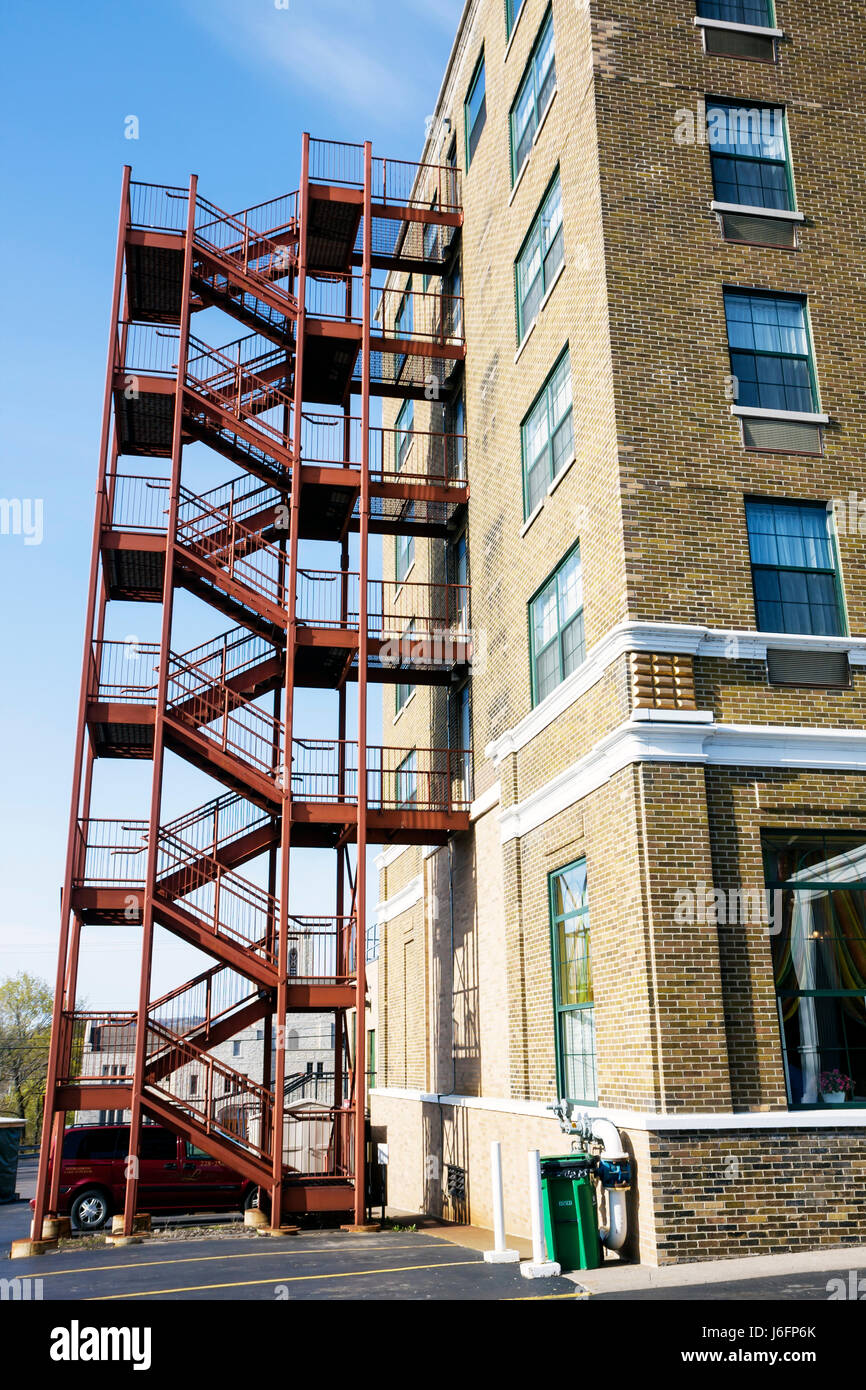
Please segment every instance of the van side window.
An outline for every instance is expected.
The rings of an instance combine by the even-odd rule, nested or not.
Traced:
[[[141,1130],[140,1153],[140,1159],[173,1160],[177,1159],[177,1138],[172,1132],[157,1127],[143,1126]]]

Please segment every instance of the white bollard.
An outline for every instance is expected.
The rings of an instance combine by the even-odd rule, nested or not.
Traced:
[[[558,1276],[561,1272],[561,1267],[556,1261],[547,1258],[542,1217],[542,1197],[540,1155],[538,1150],[531,1150],[528,1155],[528,1174],[533,1255],[532,1260],[521,1263],[520,1267],[521,1275],[527,1278],[547,1277]]]
[[[513,1263],[519,1261],[519,1251],[506,1249],[505,1240],[504,1207],[501,1156],[501,1145],[499,1141],[491,1141],[491,1173],[494,1225],[494,1248],[484,1252],[484,1261],[490,1263]]]

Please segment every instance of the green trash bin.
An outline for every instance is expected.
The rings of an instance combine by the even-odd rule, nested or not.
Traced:
[[[545,1237],[549,1256],[566,1269],[592,1269],[601,1266],[602,1256],[592,1178],[593,1161],[588,1155],[573,1153],[567,1155],[542,1157],[540,1161]]]

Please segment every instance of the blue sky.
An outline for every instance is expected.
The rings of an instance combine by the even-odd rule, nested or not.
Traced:
[[[237,210],[296,188],[301,132],[349,142],[370,138],[378,154],[417,159],[462,7],[462,0],[401,0],[397,5],[358,0],[184,0],[16,3],[5,5],[0,40],[6,62],[2,87],[4,216],[0,225],[4,271],[2,498],[41,504],[41,544],[28,544],[25,534],[0,534],[2,661],[0,723],[4,733],[0,779],[0,978],[24,968],[53,980],[62,879],[120,178],[123,163],[131,163],[137,180],[183,185],[195,171],[203,197]],[[98,961],[84,989],[92,1006],[129,1002],[136,943],[113,934],[98,942]],[[146,816],[150,764],[122,768],[124,804],[114,813]],[[139,139],[125,139],[129,116],[138,117]],[[38,511],[30,510],[29,539],[35,540]],[[210,782],[200,800],[219,790]]]

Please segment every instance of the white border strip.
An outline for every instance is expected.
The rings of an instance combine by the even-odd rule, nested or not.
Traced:
[[[702,28],[713,28],[756,35],[765,37],[780,38],[784,37],[784,31],[776,28],[744,24],[731,21],[717,20],[705,17],[697,16],[693,19],[694,26]]]
[[[713,1112],[657,1113],[588,1106],[587,1113],[594,1118],[605,1118],[625,1129],[655,1132],[717,1130],[773,1130],[866,1128],[866,1108],[823,1108],[809,1111]],[[371,1097],[386,1100],[399,1100],[545,1119],[558,1126],[558,1121],[544,1103],[498,1098],[477,1097],[455,1094],[440,1094],[400,1088],[375,1087],[369,1093]]]
[[[712,200],[710,206],[712,211],[716,212],[741,214],[773,220],[781,220],[797,222],[805,222],[805,216],[802,212],[789,210],[775,209],[763,206],[742,205],[720,201]]]
[[[852,665],[866,666],[866,637],[822,637],[742,630],[713,629],[696,625],[664,622],[622,622],[609,630],[591,650],[583,664],[512,728],[486,746],[485,753],[497,767],[506,756],[521,750],[597,683],[613,663],[627,652],[648,652],[741,660],[765,660],[769,649],[847,652]]]
[[[630,719],[608,734],[583,757],[520,802],[505,808],[499,815],[502,843],[524,836],[603,785],[627,765],[644,761],[681,762],[709,765],[847,770],[866,774],[866,731],[760,725],[719,724],[706,722],[704,711],[695,711],[695,722]]]
[[[405,887],[392,897],[377,904],[375,912],[375,920],[380,925],[388,922],[406,912],[418,903],[423,898],[423,875],[418,875],[408,883]]]

